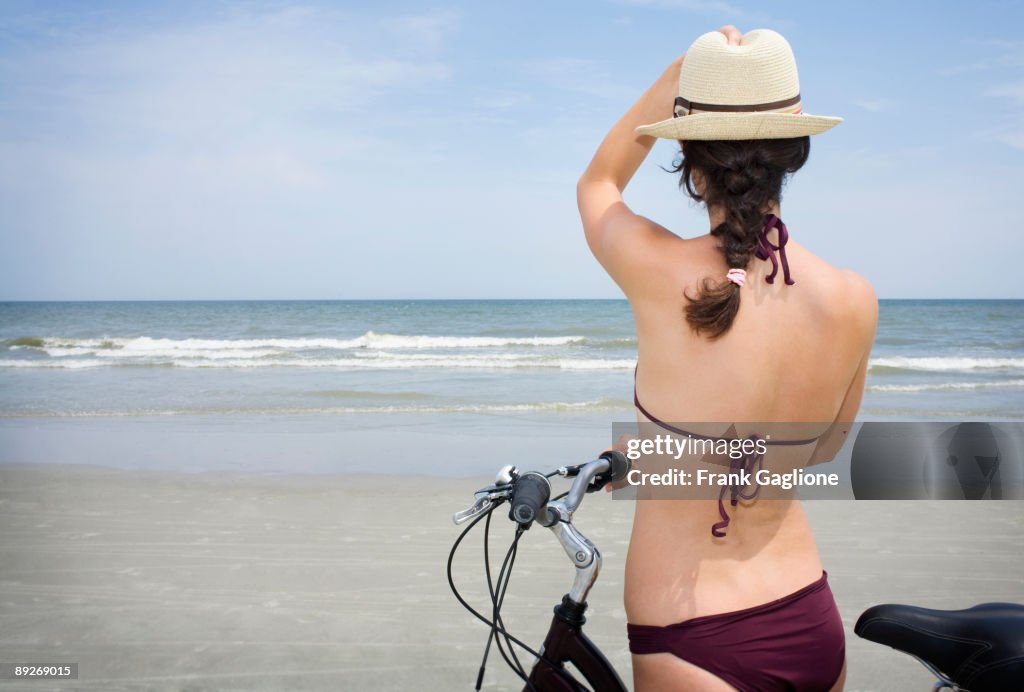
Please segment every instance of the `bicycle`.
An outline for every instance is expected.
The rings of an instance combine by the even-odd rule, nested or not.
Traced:
[[[560,467],[547,474],[535,471],[521,473],[513,466],[502,467],[493,484],[476,491],[473,505],[453,515],[456,525],[470,522],[453,543],[447,563],[448,584],[459,603],[491,629],[474,689],[480,690],[492,641],[504,660],[524,683],[524,692],[623,692],[627,689],[611,663],[584,633],[586,599],[600,571],[602,560],[600,550],[573,525],[573,515],[586,495],[627,477],[631,462],[620,452],[608,452],[585,464]],[[965,610],[934,610],[899,604],[876,605],[863,612],[855,626],[856,635],[914,656],[939,678],[932,691],[947,689],[956,692],[1007,692],[1024,689],[1024,605],[1009,603],[984,603]],[[576,570],[571,589],[554,608],[554,616],[542,646],[537,651],[508,632],[500,616],[521,535],[535,523],[553,531]],[[490,619],[465,601],[455,585],[451,567],[461,542],[479,522],[484,521],[484,564],[491,604]],[[517,527],[496,579],[492,578],[488,545],[492,512],[506,502],[510,504],[509,518]],[[575,478],[570,490],[551,499],[550,477]],[[514,650],[515,645],[534,657],[529,673]],[[579,682],[566,666],[572,664],[587,683]]]

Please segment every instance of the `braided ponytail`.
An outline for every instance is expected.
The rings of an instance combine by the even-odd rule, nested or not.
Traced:
[[[680,185],[692,199],[710,208],[721,208],[725,214],[724,221],[710,231],[718,240],[729,269],[746,269],[757,247],[758,236],[771,205],[780,201],[782,188],[788,176],[802,167],[808,158],[810,143],[808,136],[793,139],[686,141],[682,143],[682,160],[673,167],[672,172],[681,172]],[[688,323],[697,333],[714,340],[729,330],[738,311],[740,302],[740,286],[727,280],[705,278],[696,296],[686,295],[685,317]],[[699,176],[702,190],[699,194],[694,184],[694,174]]]

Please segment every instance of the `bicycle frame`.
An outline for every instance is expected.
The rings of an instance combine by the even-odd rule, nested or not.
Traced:
[[[524,692],[533,689],[548,692],[577,692],[586,689],[566,671],[565,664],[571,662],[596,692],[625,692],[626,688],[615,669],[603,654],[581,630],[586,620],[584,616],[586,604],[575,603],[567,593],[556,607],[552,622],[540,652],[543,659],[536,662],[529,676],[529,685],[524,687]]]

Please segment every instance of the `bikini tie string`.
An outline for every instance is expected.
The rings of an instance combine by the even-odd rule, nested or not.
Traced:
[[[758,259],[771,261],[773,270],[766,278],[767,283],[773,284],[779,268],[779,262],[774,252],[778,251],[781,261],[785,284],[792,285],[796,282],[791,278],[785,247],[788,241],[788,232],[785,225],[780,218],[773,214],[765,216],[766,223],[758,235],[758,245],[755,251],[755,255]],[[768,239],[767,235],[774,227],[778,227],[779,244],[775,245]]]
[[[752,473],[753,489],[747,493],[743,492],[744,485],[739,483],[730,484],[721,488],[718,501],[718,508],[722,521],[715,523],[711,529],[712,535],[717,538],[726,537],[726,532],[731,520],[723,502],[727,489],[730,494],[730,505],[736,507],[740,499],[749,500],[756,498],[760,490],[760,485],[757,480],[757,472],[764,468],[765,454],[756,451],[758,447],[757,442],[760,438],[756,435],[752,435],[749,439],[754,441],[754,451],[739,458],[731,458],[729,474],[741,475],[747,473]]]

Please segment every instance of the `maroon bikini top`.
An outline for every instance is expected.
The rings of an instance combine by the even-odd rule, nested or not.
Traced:
[[[743,485],[731,484],[721,488],[718,500],[718,507],[721,520],[713,524],[711,530],[712,535],[719,538],[727,536],[725,530],[729,525],[731,520],[724,503],[725,494],[728,489],[730,496],[730,505],[736,507],[740,499],[749,500],[756,498],[760,490],[756,475],[764,466],[765,455],[756,451],[759,445],[754,444],[752,452],[739,458],[730,458],[729,473],[739,476],[747,472],[753,480],[753,489],[745,493]],[[729,438],[702,435],[685,430],[662,421],[645,409],[640,402],[636,390],[636,384],[634,378],[634,406],[651,422],[672,433],[701,440],[730,441]],[[816,443],[821,436],[799,440],[767,440],[755,434],[747,438],[756,442],[763,439],[765,445],[784,446],[798,446]]]

